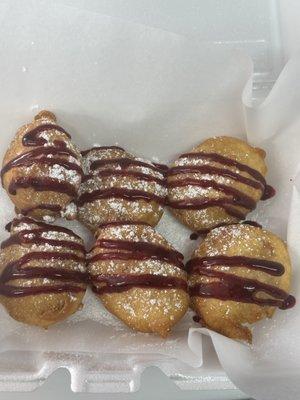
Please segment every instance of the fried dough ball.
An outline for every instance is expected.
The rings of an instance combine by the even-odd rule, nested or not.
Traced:
[[[2,184],[16,208],[17,212],[39,219],[44,219],[48,222],[59,216],[60,212],[64,212],[69,203],[76,198],[81,181],[82,173],[81,156],[79,151],[70,139],[70,135],[62,128],[56,124],[56,118],[54,114],[48,111],[42,111],[34,117],[34,121],[21,127],[17,133],[5,155],[1,172]],[[71,217],[76,218],[76,213]]]
[[[154,226],[158,223],[163,213],[163,206],[167,192],[166,185],[165,172],[161,167],[135,157],[131,155],[121,148],[115,146],[95,147],[89,150],[82,152],[85,177],[84,178],[80,188],[80,193],[78,201],[78,219],[90,229],[94,232],[100,224],[115,221],[123,221],[144,222]]]
[[[82,239],[68,229],[39,222],[27,217],[13,220],[10,227],[11,237],[1,244],[0,263],[0,301],[13,319],[28,324],[46,328],[53,324],[65,319],[82,307],[82,301],[86,288],[85,252]]]
[[[187,267],[189,274],[189,282],[192,308],[196,311],[203,325],[230,338],[251,342],[252,338],[251,330],[244,324],[251,324],[263,319],[272,317],[276,306],[283,309],[289,308],[294,305],[294,298],[287,293],[290,287],[291,275],[291,264],[286,245],[281,239],[274,234],[261,228],[242,224],[214,228],[206,237],[194,254],[192,260],[188,262]]]
[[[187,277],[182,264],[182,255],[173,249],[167,241],[150,226],[145,224],[114,223],[103,226],[98,230],[96,244],[88,255],[88,272],[93,283],[93,289],[106,308],[129,327],[137,331],[157,334],[163,337],[167,336],[173,327],[184,315],[188,309],[189,299],[187,292]]]
[[[235,223],[245,218],[248,213],[255,208],[258,201],[272,197],[274,193],[273,189],[266,184],[264,177],[267,171],[264,159],[266,154],[262,149],[252,147],[243,140],[226,136],[209,138],[188,153],[181,155],[174,163],[168,174],[168,201],[170,209],[177,219],[192,230],[202,233],[218,226]]]

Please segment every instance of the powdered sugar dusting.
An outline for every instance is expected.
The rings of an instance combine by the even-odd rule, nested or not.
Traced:
[[[58,164],[54,164],[54,165],[50,167],[48,172],[47,175],[51,178],[58,180],[60,182],[67,182],[75,186],[79,186],[81,181],[81,177],[78,173],[77,171],[67,169],[62,166]]]
[[[238,147],[224,143],[224,147],[218,147],[220,143],[225,140],[221,137],[210,139],[210,144],[211,148],[207,148],[206,142],[191,151],[192,152],[182,156],[175,161],[168,176],[168,198],[171,208],[173,203],[174,214],[183,222],[192,229],[197,230],[205,230],[221,224],[234,223],[244,216],[253,209],[255,202],[259,200],[262,194],[261,189],[253,187],[245,180],[245,178],[259,184],[261,183],[250,174],[251,171],[245,171],[243,166],[239,168],[235,165],[231,165],[231,161],[237,161],[241,152]],[[199,201],[199,207],[191,209],[184,207],[185,203],[188,204],[189,200]],[[222,162],[222,159],[216,158],[218,155],[227,158],[229,162]],[[211,204],[210,200],[223,202],[218,205]],[[176,209],[176,202],[180,202],[180,209]],[[247,157],[245,156],[242,161],[247,163]],[[207,202],[207,206],[203,206],[203,202]],[[237,176],[230,176],[231,172]],[[211,155],[206,157],[206,152]],[[244,178],[242,183],[239,178]],[[227,201],[229,207],[226,209]],[[202,171],[199,167],[203,167]]]
[[[100,262],[91,263],[89,267],[90,271],[96,272],[100,263],[101,265],[102,272],[113,274],[120,270],[121,271],[126,270],[127,273],[136,274],[152,273],[156,275],[186,277],[186,273],[181,269],[174,265],[167,262],[149,258],[149,259],[141,261],[137,260],[121,261],[123,260],[107,260]],[[171,249],[171,247],[161,235],[156,232],[153,228],[147,225],[139,225],[124,224],[117,226],[109,225],[99,229],[97,233],[99,239],[121,240],[133,242],[137,242],[150,243],[161,246],[165,248]],[[96,246],[88,255],[88,259],[99,252],[108,251],[97,247],[97,241]]]
[[[77,207],[75,203],[71,202],[66,206],[65,210],[62,210],[61,213],[61,217],[72,220],[73,219],[75,219],[77,215]]]
[[[51,223],[55,221],[55,217],[53,216],[44,215],[43,217],[43,221],[45,221],[47,223]]]
[[[52,268],[70,271],[86,272],[85,261],[85,254],[82,239],[71,232],[61,230],[62,228],[45,224],[26,217],[22,217],[13,219],[10,230],[12,235],[17,235],[21,239],[20,243],[13,243],[2,250],[1,256],[5,257],[6,261],[2,261],[6,264],[15,261],[28,254],[30,257],[21,268]],[[57,285],[66,284],[65,279],[50,278],[41,276],[32,278],[25,277],[15,280],[16,286],[25,287],[37,287],[42,286],[53,287]],[[78,248],[73,248],[66,245],[65,242],[82,245],[82,249]],[[82,282],[71,282],[72,285],[86,285]],[[42,254],[47,252],[47,260],[43,259]],[[44,240],[50,240],[45,243],[39,241],[40,238]],[[75,294],[69,293],[69,295],[76,298]],[[68,257],[73,254],[76,258]],[[47,296],[54,296],[50,292]],[[57,253],[61,254],[58,259]]]
[[[8,169],[14,169],[16,175],[12,174],[12,179],[22,177],[29,187],[24,190],[22,196],[22,210],[31,210],[30,213],[41,218],[45,217],[45,222],[51,222],[53,216],[58,214],[57,210],[66,206],[72,194],[78,191],[81,181],[81,155],[75,145],[73,145],[67,134],[56,123],[55,116],[51,113],[46,111],[41,113],[36,117],[34,122],[26,125],[20,128],[16,136],[17,140],[12,142],[12,146],[16,146],[17,153],[13,154],[14,147],[10,147],[13,158],[9,160]],[[53,186],[49,188],[39,185],[47,178],[54,182]],[[36,189],[39,193],[33,198],[32,193],[32,189]],[[49,198],[45,199],[45,192],[49,193]],[[57,181],[60,185],[55,185]],[[62,195],[61,196],[61,192],[66,192]],[[69,186],[73,186],[74,190]]]
[[[171,287],[167,289],[145,288],[133,287],[125,292],[100,296],[105,305],[114,300],[114,308],[116,315],[121,317],[129,326],[138,327],[142,320],[147,325],[150,320],[154,327],[156,324],[152,322],[156,320],[159,327],[164,320],[165,329],[169,329],[185,312],[188,304],[187,299],[187,294],[182,290]],[[143,260],[119,260],[115,259],[109,260],[93,261],[88,264],[88,270],[91,276],[104,274],[105,275],[140,275],[149,274],[164,277],[174,277],[187,280],[186,272],[174,265],[168,262],[150,258]],[[171,247],[162,236],[157,233],[153,228],[147,225],[134,225],[125,223],[120,225],[108,225],[98,230],[97,235],[99,240],[108,239],[113,240],[150,243],[170,249]],[[88,256],[88,259],[99,253],[110,251],[97,246],[96,241],[96,245]],[[156,331],[166,333],[158,327]],[[152,328],[147,328],[151,332]]]
[[[239,255],[237,252],[239,248],[241,255],[245,255],[246,251],[249,257],[254,251],[256,247],[260,248],[266,243],[270,242],[269,233],[262,229],[243,224],[236,224],[235,225],[231,225],[213,229],[209,234],[205,243],[206,256],[212,256],[226,254],[230,253],[230,249],[234,249],[235,255]],[[214,246],[217,240],[218,246]],[[267,256],[270,256],[269,252]]]
[[[90,150],[83,158],[83,168],[85,173],[88,177],[81,185],[79,191],[79,197],[87,193],[91,194],[99,190],[120,189],[128,191],[137,191],[156,196],[163,199],[167,196],[167,190],[164,182],[164,174],[149,162],[139,158],[134,157],[123,150],[112,148],[96,148]],[[139,220],[141,215],[145,219],[148,215],[151,220],[156,219],[158,220],[162,211],[162,207],[155,200],[151,201],[146,201],[126,199],[111,196],[113,197],[102,199],[96,199],[79,207],[79,216],[80,220],[94,226],[107,221],[130,220]],[[114,171],[120,171],[146,174],[147,180],[140,176],[114,174]],[[143,165],[127,164],[122,165],[116,160],[131,160],[144,163]],[[107,160],[109,164],[102,164],[97,167],[91,166],[94,162]],[[162,183],[156,181],[155,179],[160,179]],[[113,159],[117,162],[112,163]],[[102,175],[101,172],[107,173]]]

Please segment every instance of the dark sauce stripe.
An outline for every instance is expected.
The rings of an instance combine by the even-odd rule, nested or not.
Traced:
[[[185,199],[177,201],[169,199],[168,205],[175,209],[182,209],[199,210],[217,206],[223,208],[226,213],[238,219],[244,219],[247,213],[256,208],[256,201],[239,190],[233,188],[229,185],[221,184],[213,180],[197,179],[186,177],[187,178],[174,179],[178,175],[182,174],[186,175],[196,173],[214,175],[231,179],[235,181],[259,190],[262,192],[261,199],[265,200],[275,195],[275,191],[271,186],[267,185],[264,177],[260,172],[246,165],[215,153],[197,152],[199,153],[187,153],[180,156],[180,158],[184,158],[191,159],[195,158],[208,160],[216,163],[221,164],[222,168],[217,166],[207,165],[189,165],[176,166],[169,169],[168,176],[172,179],[168,181],[168,189],[190,186],[196,186],[202,188],[211,188],[228,196],[230,196],[222,199],[206,199],[202,197],[193,199]],[[238,168],[239,172],[229,170],[226,166]],[[243,176],[240,172],[246,172],[251,178]],[[245,212],[240,211],[237,206],[245,208]]]
[[[8,163],[5,167],[1,172],[4,170],[4,173],[11,168],[13,168],[17,166],[31,166],[37,164],[42,165],[40,164],[51,166],[58,165],[68,170],[73,170],[77,172],[81,175],[83,174],[82,171],[81,167],[77,164],[72,162],[70,162],[61,158],[60,158],[59,158],[37,157],[39,158],[31,158],[19,160],[18,163],[12,166],[11,167]]]
[[[262,174],[258,171],[250,167],[249,166],[227,157],[225,157],[217,153],[196,152],[194,153],[186,153],[181,155],[180,158],[187,158],[192,159],[190,158],[206,159],[220,164],[223,165],[235,167],[251,176],[256,180],[260,182],[265,187],[266,183],[265,179]]]
[[[138,160],[125,157],[123,158],[103,159],[94,161],[91,163],[90,168],[91,170],[95,170],[109,165],[117,165],[121,167],[123,169],[127,169],[127,168],[132,166],[143,167],[147,168],[164,175],[165,171],[164,166],[163,167],[152,164]]]
[[[162,173],[164,172],[166,175],[169,169],[169,167],[167,165],[159,163],[153,162],[151,163]]]
[[[276,191],[272,186],[268,185],[266,185],[265,188],[264,192],[261,198],[262,201],[267,200],[275,196],[276,192]]]
[[[91,152],[97,150],[95,151],[110,150],[117,150],[125,152],[124,148],[117,146],[95,146],[95,147],[82,151],[81,152],[82,156],[86,156],[87,155]],[[153,169],[153,165],[159,173],[166,173],[168,170],[168,166],[164,164],[158,163],[154,163],[154,162],[150,164],[139,161],[136,162],[138,162],[137,166],[145,166],[145,167]],[[127,161],[121,161],[122,164],[128,164],[128,159],[129,160],[134,161],[134,160],[127,158],[126,159]],[[120,158],[122,159],[115,159],[118,163],[120,160],[124,160],[124,158]],[[131,163],[130,163],[130,165],[135,165]],[[100,160],[103,161],[105,160]]]
[[[101,240],[97,240],[95,244],[95,248],[107,249],[111,250],[110,252],[97,254],[89,260],[89,263],[100,260],[109,260],[113,259],[126,260],[144,260],[149,259],[158,260],[172,264],[184,270],[183,259],[183,255],[177,251],[172,249],[168,249],[162,246],[146,242],[136,242],[120,240],[103,239]]]
[[[41,235],[44,232],[55,232],[60,233],[58,232],[64,233],[75,239],[81,240],[80,236],[68,228],[56,225],[50,225],[44,222],[40,221],[38,221],[30,217],[24,216],[20,217],[22,218],[16,218],[10,222],[7,226],[7,230],[11,231],[11,228],[17,227],[22,224],[34,225],[33,226],[31,230],[23,230],[19,232],[20,234],[24,232],[26,233],[24,234],[33,233],[37,235]]]
[[[154,201],[162,205],[166,204],[165,203],[165,198],[151,193],[139,190],[118,188],[111,188],[107,189],[101,189],[90,192],[82,193],[77,200],[76,204],[79,206],[83,206],[85,203],[89,203],[97,200],[114,198],[118,198],[129,201],[134,201],[143,200],[147,202]]]
[[[132,177],[144,181],[154,182],[164,187],[168,186],[165,178],[167,167],[161,164],[153,164],[127,157],[121,158],[113,158],[99,159],[90,163],[90,171],[94,171],[84,177],[83,182],[93,179],[105,177]],[[128,201],[138,201],[143,200],[149,202],[153,201],[163,205],[165,204],[166,197],[157,195],[148,191],[123,188],[113,188],[103,188],[88,192],[82,193],[77,200],[77,205],[82,206],[87,203],[93,202],[98,200],[116,198]],[[84,156],[94,150],[111,150],[115,149],[124,151],[123,149],[116,146],[97,147],[81,152]],[[150,173],[141,172],[141,171],[130,170],[129,167],[144,167],[162,175],[162,177],[157,177]],[[115,169],[112,167],[118,167],[121,169]]]
[[[23,216],[20,218],[16,218],[14,219],[6,225],[5,229],[10,232],[12,227],[17,227],[22,224],[28,224],[37,226],[43,228],[49,228],[49,225],[41,221],[38,221],[31,218],[29,217]],[[52,228],[55,229],[55,227]]]
[[[251,220],[247,220],[242,222],[241,223],[241,224],[248,225],[259,228],[262,228],[262,225],[255,221]]]
[[[73,282],[83,283],[83,282],[87,281],[87,274],[83,273],[79,271],[67,270],[60,268],[48,267],[50,268],[42,267],[27,267],[20,270],[15,269],[13,270],[7,270],[5,274],[2,274],[1,279],[0,277],[0,282],[4,283],[11,280],[20,279],[31,279],[40,278],[45,279],[45,278],[53,280],[67,280]]]
[[[44,165],[51,166],[58,165],[67,170],[76,171],[82,178],[83,174],[81,166],[74,161],[70,161],[65,157],[72,157],[78,161],[78,155],[74,151],[67,147],[67,143],[63,140],[54,140],[52,144],[48,146],[44,145],[49,144],[47,140],[41,136],[44,132],[51,131],[62,132],[68,139],[71,136],[61,127],[57,125],[48,123],[39,125],[25,133],[22,139],[23,146],[28,147],[37,147],[30,151],[20,154],[9,162],[2,168],[1,172],[2,186],[5,174],[13,168],[20,167],[26,167],[36,165]],[[77,189],[74,184],[64,181],[60,181],[54,178],[45,177],[23,176],[10,181],[8,189],[9,194],[16,195],[18,189],[33,189],[37,191],[49,191],[67,194],[72,198],[77,197]],[[47,204],[39,204],[32,207],[23,208],[20,212],[27,214],[38,209],[43,210],[48,210],[55,213],[61,212],[61,207],[57,205]]]
[[[216,271],[210,271],[206,270],[201,272],[201,274],[207,276],[215,278],[219,278],[219,282],[199,283],[190,287],[189,290],[190,295],[205,298],[213,298],[227,301],[227,300],[245,303],[251,303],[263,306],[269,306],[278,307],[283,310],[293,307],[296,301],[295,298],[284,291],[274,286],[263,283],[253,279],[242,278],[237,276]],[[262,298],[257,296],[262,293],[272,297],[273,298]]]
[[[89,264],[103,260],[137,260],[141,261],[149,259],[165,262],[172,264],[184,270],[183,259],[183,255],[175,250],[166,248],[162,246],[146,242],[132,242],[122,240],[102,239],[96,241],[95,248],[105,249],[110,251],[96,254],[88,260]],[[178,288],[187,291],[187,283],[184,279],[175,277],[168,277],[159,275],[147,274],[132,275],[128,274],[124,275],[112,275],[102,274],[91,277],[94,292],[100,295],[107,293],[121,292],[129,290],[135,287],[164,289],[171,288]]]
[[[13,168],[21,166],[28,166],[33,165],[38,162],[39,163],[45,163],[49,165],[59,164],[69,169],[73,169],[77,171],[82,175],[82,170],[79,165],[75,163],[67,162],[67,164],[61,164],[66,162],[66,160],[59,158],[50,158],[45,156],[50,155],[56,156],[59,155],[66,156],[70,156],[77,159],[77,156],[72,150],[65,148],[65,142],[56,141],[60,145],[57,147],[53,146],[43,147],[39,147],[25,153],[23,153],[11,160],[2,168],[1,173],[1,179],[3,180],[4,174]]]
[[[231,206],[230,199],[209,199],[205,198],[201,199],[196,198],[194,199],[187,199],[183,200],[173,201],[168,200],[168,205],[174,209],[197,210],[205,209],[209,207],[218,206],[216,207],[221,207],[230,215],[240,220],[244,219],[247,213],[246,212],[242,212],[235,208]]]
[[[35,229],[33,230],[25,230],[15,234],[10,237],[1,243],[1,249],[14,245],[27,244],[31,244],[40,245],[47,244],[51,246],[60,246],[70,250],[76,250],[80,251],[85,252],[85,249],[83,245],[74,241],[50,239],[44,238],[42,237],[42,233],[47,232],[47,230],[43,229]],[[55,231],[55,229],[49,229],[48,231]],[[75,237],[75,234],[72,235]]]
[[[226,223],[221,223],[216,225],[211,228],[202,229],[195,232],[190,235],[190,239],[193,240],[197,240],[199,236],[208,234],[211,230],[216,228],[224,226],[228,226],[228,224]],[[262,228],[262,225],[255,221],[249,220],[244,221],[238,222],[241,224],[250,225],[254,227]]]
[[[93,287],[92,288],[96,294],[101,295],[108,293],[115,293],[127,291],[133,288],[142,288],[165,289],[179,289],[187,291],[187,284],[185,280],[180,278],[174,277],[168,277],[156,275],[148,274],[143,274],[139,275],[106,275],[92,276]]]
[[[116,146],[96,146],[89,149],[81,151],[81,155],[84,156],[85,156],[91,152],[94,151],[110,150],[114,150],[125,151],[122,147]]]
[[[256,201],[247,195],[240,191],[227,185],[220,184],[214,181],[210,180],[206,180],[187,178],[169,182],[168,187],[173,188],[191,186],[195,186],[203,188],[211,188],[215,190],[223,193],[227,195],[232,197],[225,200],[229,203],[228,204],[232,203],[233,205],[237,205],[241,206],[250,210],[254,210],[256,206]]]
[[[63,267],[59,268],[55,267],[57,261],[66,262],[71,262],[85,266],[86,264],[85,249],[83,245],[72,240],[80,238],[76,234],[66,228],[58,226],[52,226],[40,221],[36,221],[28,217],[21,217],[23,218],[13,220],[7,227],[9,231],[13,228],[15,228],[22,224],[34,225],[32,229],[23,230],[11,236],[1,244],[1,250],[16,244],[19,245],[33,244],[31,245],[47,244],[51,246],[62,246],[65,251],[61,252],[55,251],[51,251],[46,247],[44,251],[30,251],[19,258],[6,264],[0,276],[0,295],[11,297],[16,297],[41,294],[69,292],[81,292],[85,290],[88,279],[87,273]],[[15,286],[8,284],[12,280],[28,280],[37,278],[53,280],[58,282],[36,286]],[[42,235],[47,232],[64,233],[70,235],[70,240],[60,240],[43,238]],[[32,266],[31,262],[38,263],[42,262],[43,266]],[[49,266],[50,263],[54,263],[54,266]],[[79,253],[74,253],[71,251],[78,251]],[[59,281],[65,281],[62,285]]]
[[[249,186],[262,191],[263,193],[265,186],[261,181],[257,181],[243,176],[238,173],[232,171],[224,168],[215,167],[207,165],[187,165],[185,166],[176,166],[169,169],[168,176],[172,177],[181,174],[198,173],[214,175],[220,176],[232,179],[238,182]]]
[[[23,137],[22,141],[24,146],[43,146],[46,142],[47,144],[47,140],[41,137],[40,134],[50,130],[53,130],[58,131],[64,134],[69,138],[71,138],[71,136],[61,127],[55,124],[42,124],[38,126],[27,132]]]
[[[44,232],[60,232],[65,233],[77,239],[81,240],[81,238],[71,230],[65,227],[60,226],[56,225],[50,225],[42,221],[38,221],[30,217],[24,216],[20,217],[22,218],[16,218],[10,222],[12,227],[16,227],[22,224],[30,224],[38,227],[43,229],[36,230],[38,229],[34,228],[30,232],[34,231],[39,233]],[[27,233],[30,231],[26,232]]]
[[[63,261],[73,261],[77,263],[85,263],[85,257],[70,253],[56,252],[31,252],[26,254],[18,259],[7,264],[4,269],[0,277],[0,282],[4,283],[13,279],[28,278],[33,278],[37,277],[55,279],[68,279],[81,282],[85,274],[79,271],[72,271],[50,267],[22,267],[25,265],[33,261],[40,260],[54,261],[58,260]]]
[[[9,185],[8,192],[12,195],[16,195],[17,190],[20,189],[34,188],[37,191],[52,191],[66,194],[73,198],[77,196],[77,191],[73,185],[67,182],[61,182],[56,179],[45,177],[32,177],[20,177],[16,179],[11,181]]]

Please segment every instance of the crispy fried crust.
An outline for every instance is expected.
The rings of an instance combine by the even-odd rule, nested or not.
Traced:
[[[184,290],[177,288],[163,289],[134,287],[126,291],[118,293],[107,293],[98,296],[109,311],[131,328],[137,331],[152,333],[165,337],[169,334],[173,326],[181,319],[188,309],[189,301],[189,296]],[[119,260],[108,261],[108,260],[93,262],[88,265],[88,271],[90,275],[109,274],[113,275],[124,274],[156,274],[176,277],[186,280],[187,278],[185,271],[167,262],[150,260],[127,260],[123,261]],[[163,246],[170,249],[171,247],[166,240],[149,226],[145,225],[125,225],[117,227],[108,227],[98,230],[97,235],[97,239],[111,239],[135,241],[143,241]],[[94,248],[88,256],[91,257],[102,252],[107,252],[108,249]]]
[[[254,279],[267,284],[272,285],[285,291],[289,291],[291,276],[291,265],[289,256],[286,245],[281,239],[272,233],[263,229],[247,225],[230,225],[225,227],[217,228],[211,231],[195,252],[193,257],[202,257],[222,255],[229,256],[242,256],[279,262],[285,267],[285,273],[281,276],[273,276],[261,271],[256,270],[245,267],[222,266],[222,265],[214,267],[215,270],[250,279]],[[250,329],[244,324],[251,324],[263,319],[272,317],[275,307],[263,306],[255,304],[232,301],[225,301],[217,299],[192,296],[191,300],[191,307],[197,312],[205,326],[222,334],[231,338],[251,342],[252,336]],[[196,273],[189,275],[189,284],[204,283],[218,281],[219,278],[203,276]],[[259,296],[266,299],[265,294],[260,293]]]
[[[80,195],[97,190],[116,189],[136,190],[155,195],[164,198],[167,192],[165,187],[154,181],[146,180],[141,177],[131,175],[125,176],[126,172],[133,173],[141,173],[145,175],[163,180],[164,178],[163,174],[158,171],[144,167],[132,165],[122,169],[123,175],[114,175],[113,171],[120,172],[121,168],[118,164],[108,164],[92,170],[90,166],[95,161],[100,161],[104,160],[111,161],[115,159],[119,159],[140,160],[120,148],[113,148],[95,149],[91,149],[83,158],[84,171],[86,175],[91,175],[90,179],[82,183],[80,189]],[[127,200],[123,198],[111,196],[110,198],[103,198],[94,200],[80,205],[78,209],[78,219],[91,230],[95,231],[100,224],[116,221],[121,221],[144,222],[154,226],[158,223],[163,214],[163,206],[154,200],[150,201],[141,199],[137,200]],[[107,172],[109,169],[110,175],[101,176],[102,171]]]
[[[262,149],[252,147],[244,141],[236,138],[223,136],[208,139],[191,150],[191,153],[203,152],[206,153],[215,153],[239,162],[248,166],[256,170],[265,177],[267,170],[264,159],[266,154]],[[238,222],[238,218],[230,215],[222,208],[217,206],[212,206],[205,209],[195,210],[170,208],[175,217],[192,230],[197,231],[208,230],[221,225],[234,223]],[[185,200],[189,198],[205,198],[217,200],[217,199],[224,198],[225,194],[210,187],[206,189],[194,187],[186,186],[185,187],[169,188],[168,193],[168,198],[172,201]],[[257,203],[262,195],[262,191],[227,177],[220,177],[210,174],[214,181],[222,184],[227,185],[231,188],[236,189],[249,196]],[[207,174],[195,173],[182,173],[175,176],[169,176],[168,181],[170,183],[178,179],[194,178],[197,179],[208,179]],[[225,168],[235,172],[237,171],[236,167],[229,166],[225,166],[219,163],[211,161],[206,161],[205,165],[221,168]],[[202,165],[201,160],[193,159],[189,159],[188,163],[194,165]],[[237,210],[243,212],[248,211],[244,207],[238,206],[233,206]],[[182,159],[177,159],[172,167],[182,165]],[[252,178],[247,172],[240,171],[239,173],[248,178]]]
[[[10,316],[20,322],[45,328],[49,326],[65,319],[82,307],[82,300],[85,293],[86,283],[75,283],[84,289],[80,292],[45,293],[18,297],[7,297],[0,294],[0,301],[6,309]],[[35,252],[53,252],[74,254],[84,259],[84,252],[77,250],[73,250],[67,249],[62,246],[39,245],[22,243],[12,245],[1,250],[0,257],[0,277],[8,264],[17,260],[23,256]],[[77,262],[73,260],[66,259],[60,260],[45,260],[33,259],[25,264],[22,268],[33,267],[51,267],[71,271],[79,271],[84,272],[85,268],[85,262]],[[8,285],[20,287],[39,287],[46,286],[61,285],[66,283],[65,281],[40,278],[22,279],[14,279],[7,282]],[[32,224],[18,225],[18,228],[12,228],[11,234],[30,229],[33,231],[38,228],[33,222]],[[51,231],[51,237],[57,240],[75,240],[74,237],[69,237],[64,233]],[[83,245],[83,241],[78,237],[75,242]]]
[[[80,174],[76,171],[68,170],[58,166],[51,166],[40,163],[36,163],[30,166],[18,166],[11,169],[6,172],[3,177],[3,186],[16,208],[17,213],[24,210],[36,207],[40,205],[55,205],[63,211],[73,198],[73,197],[66,193],[58,192],[49,190],[39,191],[32,187],[18,189],[15,195],[9,193],[8,189],[11,182],[21,178],[31,177],[41,179],[50,177],[63,182],[71,183],[76,193],[79,189],[81,178]],[[56,119],[54,114],[48,111],[41,111],[35,118],[33,122],[22,126],[17,132],[15,137],[12,141],[3,159],[3,166],[18,156],[40,147],[41,146],[23,146],[22,139],[26,133],[43,124],[56,124]],[[76,159],[68,160],[71,158],[67,155],[58,155],[54,157],[57,158],[74,162],[80,166],[81,164],[81,156],[78,149],[64,133],[59,131],[54,128],[43,133],[43,137],[47,140],[46,146],[53,145],[53,141],[63,141],[70,150],[76,155]],[[53,211],[41,208],[38,208],[26,214],[38,219],[42,219],[46,216],[55,217],[59,217],[59,211]]]

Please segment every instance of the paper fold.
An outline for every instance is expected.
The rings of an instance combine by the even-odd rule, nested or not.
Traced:
[[[299,115],[300,101],[298,75],[300,64],[300,59],[296,58],[292,60],[287,64],[267,99],[257,108],[251,106],[250,102],[245,102],[245,112],[247,123],[247,132],[248,140],[257,145],[263,144],[264,148],[270,149],[269,157],[273,160],[275,167],[278,174],[270,172],[278,192],[276,197],[265,211],[269,218],[262,216],[269,225],[283,235],[287,240],[293,266],[292,292],[298,300],[300,292],[300,253],[299,249],[300,237],[300,213],[299,172],[300,158],[299,154],[300,144],[300,120]],[[260,322],[254,329],[254,342],[252,346],[247,346],[206,329],[199,329],[199,331],[211,337],[219,359],[228,376],[237,387],[250,396],[258,400],[291,400],[299,397],[300,385],[300,342],[299,338],[300,318],[300,307],[299,300],[294,308],[285,312],[278,310],[272,320]],[[244,101],[248,100],[244,92]]]

